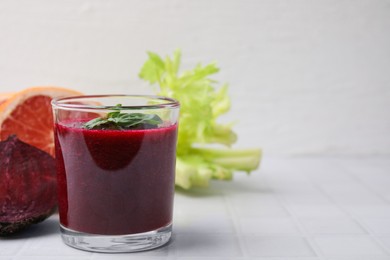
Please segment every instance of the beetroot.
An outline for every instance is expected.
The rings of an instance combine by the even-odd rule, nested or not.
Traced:
[[[21,230],[31,225],[42,221],[52,214],[56,207],[57,201],[55,160],[47,153],[41,150],[21,141],[15,135],[11,135],[7,140],[0,142],[0,235],[9,235]]]

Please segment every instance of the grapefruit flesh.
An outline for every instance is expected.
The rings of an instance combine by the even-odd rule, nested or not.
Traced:
[[[73,90],[53,87],[36,87],[24,90],[11,95],[1,101],[0,98],[0,140],[5,140],[11,135],[16,135],[19,139],[44,151],[54,156],[53,116],[50,102],[54,97],[80,95],[81,93]]]

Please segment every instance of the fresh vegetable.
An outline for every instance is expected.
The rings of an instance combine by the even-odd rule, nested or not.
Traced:
[[[53,213],[57,204],[57,187],[55,159],[47,153],[33,146],[21,141],[15,135],[11,135],[5,140],[0,142],[0,236],[15,234],[33,224],[43,221]]]
[[[197,186],[207,186],[210,179],[230,180],[235,170],[249,172],[258,168],[261,155],[261,149],[238,149],[226,148],[222,149],[210,148],[210,144],[219,144],[230,147],[238,138],[232,129],[232,124],[223,124],[216,122],[219,116],[229,111],[231,103],[228,94],[228,88],[226,84],[218,88],[215,87],[216,82],[209,77],[218,72],[219,68],[213,63],[203,66],[199,64],[194,69],[185,71],[179,75],[181,54],[178,49],[174,53],[172,58],[168,56],[164,59],[155,53],[148,52],[149,59],[145,62],[138,76],[150,83],[159,85],[158,95],[166,96],[179,100],[181,107],[179,125],[176,172],[176,185],[185,189]]]

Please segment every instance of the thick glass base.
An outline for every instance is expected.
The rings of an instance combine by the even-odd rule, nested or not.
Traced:
[[[162,228],[153,231],[142,233],[126,235],[99,235],[82,233],[67,228],[61,225],[60,227],[62,238],[65,244],[78,249],[89,251],[110,253],[133,252],[148,250],[159,247],[167,243],[170,239],[172,231],[172,225],[170,224]]]

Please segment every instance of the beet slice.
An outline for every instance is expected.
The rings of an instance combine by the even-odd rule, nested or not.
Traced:
[[[35,147],[21,141],[14,135],[10,135],[7,140],[0,142],[0,235],[9,235],[19,231],[33,224],[41,222],[52,214],[55,210],[57,204],[56,175],[55,159],[47,153]]]

